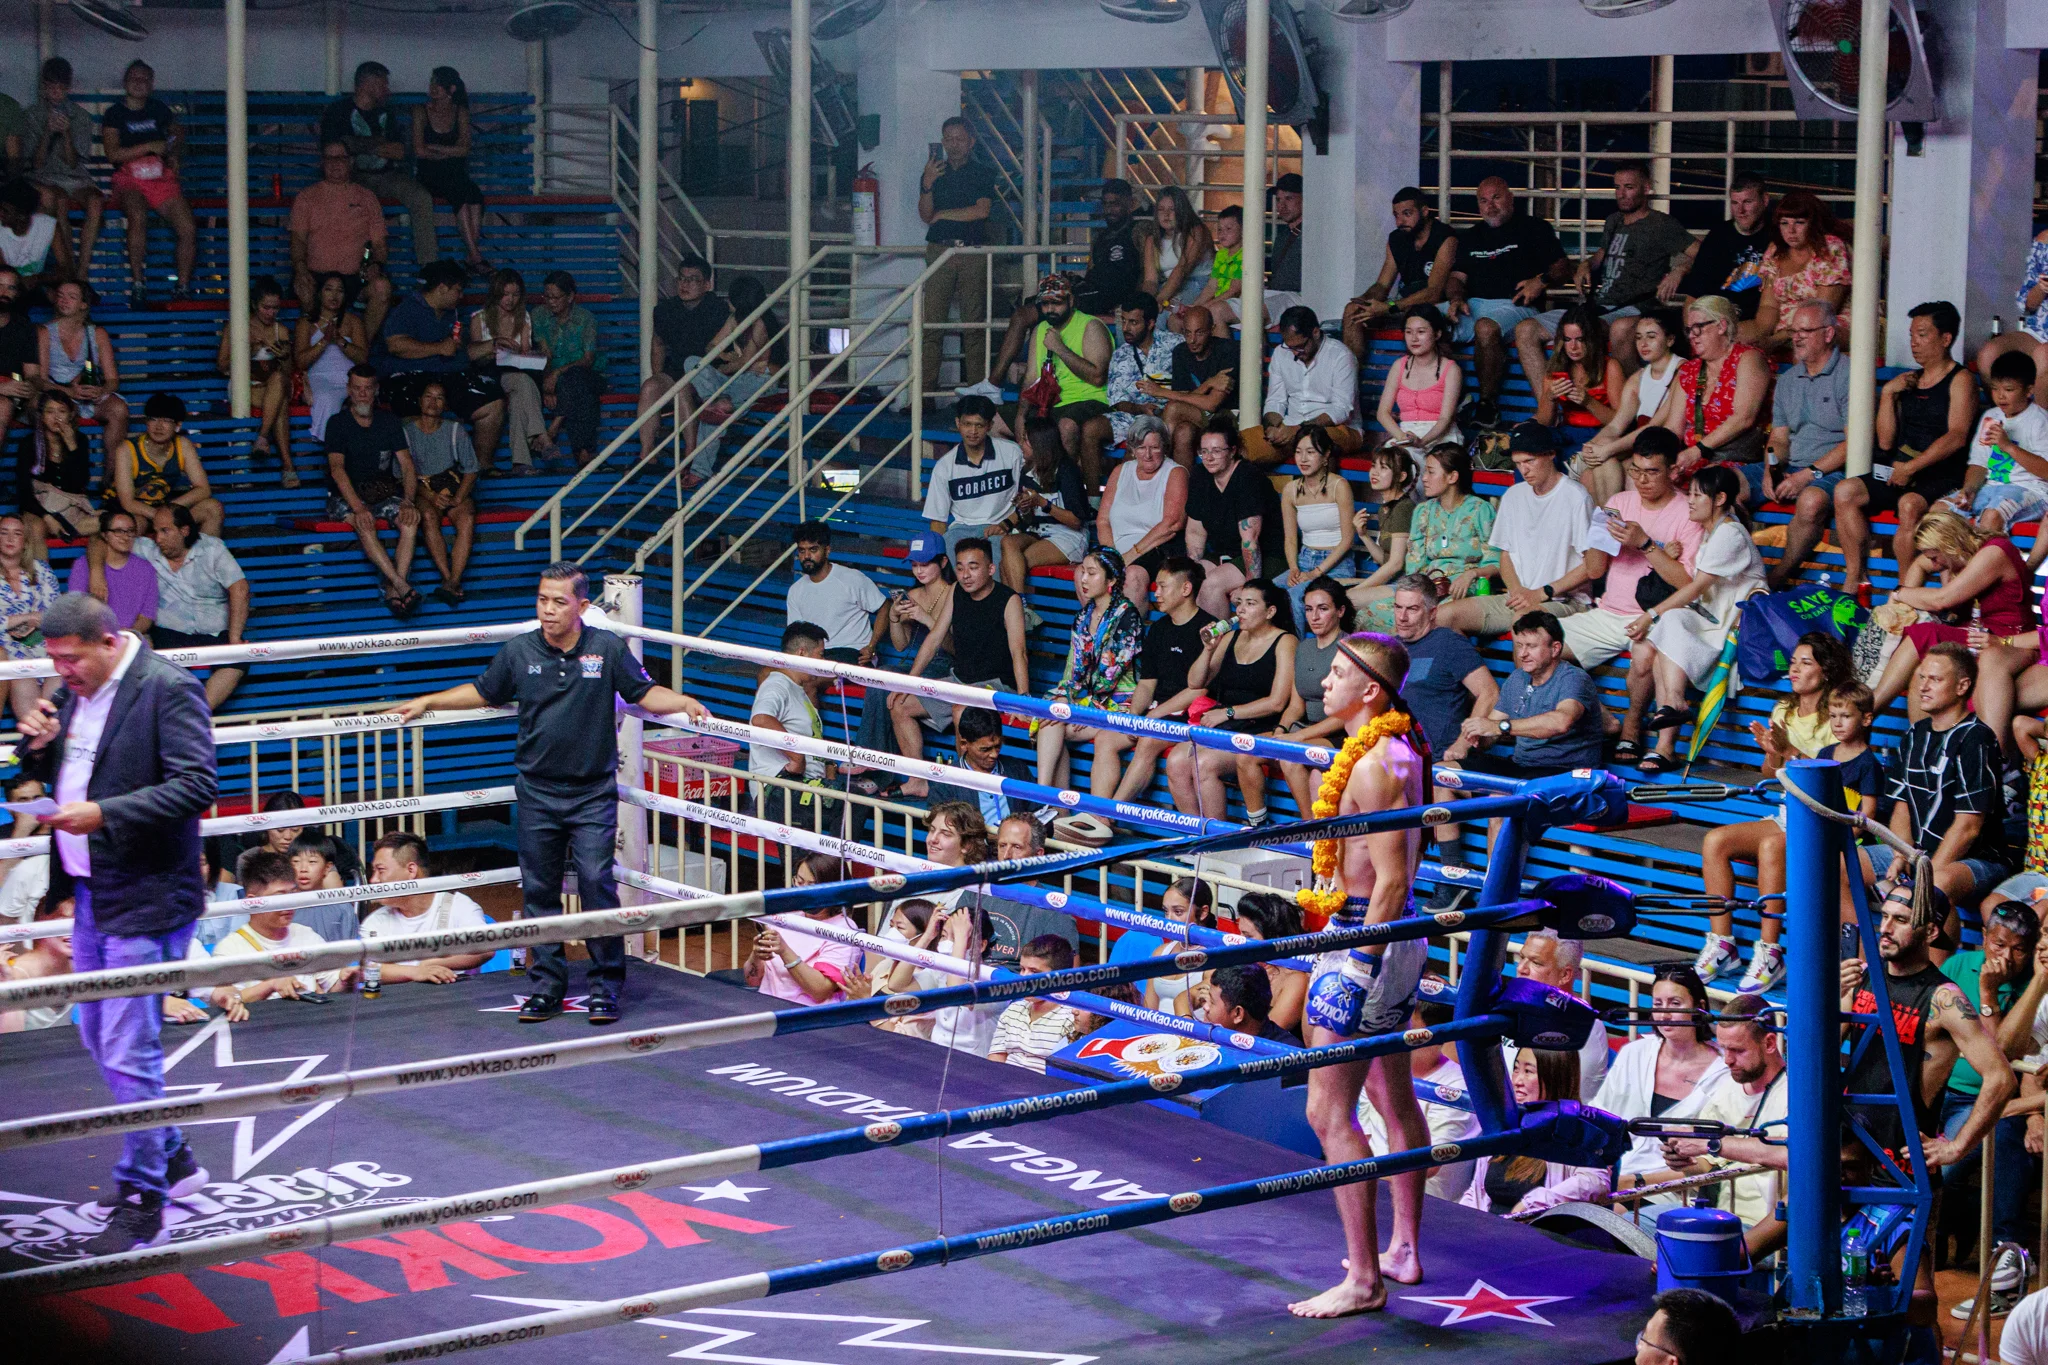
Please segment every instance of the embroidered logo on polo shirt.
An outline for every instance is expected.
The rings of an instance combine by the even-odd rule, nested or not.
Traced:
[[[586,654],[579,657],[581,668],[581,676],[589,679],[602,678],[604,671],[604,656],[600,654]]]

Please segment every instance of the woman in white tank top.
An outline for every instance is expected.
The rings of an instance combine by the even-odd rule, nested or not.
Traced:
[[[1288,570],[1282,581],[1293,605],[1294,629],[1300,631],[1307,585],[1319,576],[1351,577],[1352,568],[1354,495],[1339,466],[1339,457],[1326,427],[1307,426],[1295,452],[1300,475],[1286,486],[1281,497]]]
[[[1150,582],[1166,558],[1178,553],[1186,520],[1187,470],[1165,459],[1165,425],[1156,417],[1141,415],[1134,419],[1125,439],[1131,456],[1111,470],[1097,515],[1097,539],[1112,546],[1126,559],[1125,595],[1143,610],[1149,609]]]
[[[1674,353],[1680,337],[1677,314],[1658,308],[1637,319],[1634,331],[1634,346],[1642,364],[1626,382],[1611,419],[1580,449],[1575,472],[1596,502],[1602,505],[1622,490],[1624,479],[1622,464],[1632,449],[1638,427],[1652,421],[1675,379],[1682,360]]]

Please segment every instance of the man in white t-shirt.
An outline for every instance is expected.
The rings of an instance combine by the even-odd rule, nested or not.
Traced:
[[[1579,980],[1584,951],[1582,942],[1562,939],[1554,930],[1544,929],[1528,933],[1517,957],[1516,974],[1584,1000]],[[1605,1079],[1611,1057],[1606,1025],[1597,1021],[1580,1053],[1580,1100],[1590,1104]],[[1512,1043],[1504,1042],[1503,1048],[1510,1073],[1517,1048]]]
[[[1438,624],[1469,635],[1493,637],[1510,632],[1516,619],[1530,611],[1543,611],[1563,619],[1591,609],[1590,586],[1605,573],[1610,555],[1591,546],[1589,533],[1595,510],[1590,494],[1577,480],[1564,478],[1558,469],[1556,440],[1550,428],[1529,420],[1516,426],[1510,436],[1511,457],[1522,481],[1509,488],[1499,501],[1489,544],[1500,550],[1500,583],[1490,595],[1468,597],[1444,604],[1438,611]]]
[[[748,770],[755,775],[811,784],[799,790],[761,781],[752,783],[756,814],[767,820],[813,828],[812,803],[820,797],[813,789],[819,784],[837,780],[836,766],[818,757],[757,743],[749,745]],[[763,669],[751,709],[750,722],[755,728],[814,738],[820,738],[822,725],[815,700],[827,681],[823,676],[781,668]],[[783,652],[805,658],[820,658],[824,651],[824,632],[810,622],[796,621],[785,627],[779,647]],[[834,827],[836,803],[827,803],[826,829]]]
[[[1000,525],[1009,515],[1021,485],[1024,462],[1022,449],[1015,442],[991,435],[996,413],[995,405],[983,396],[971,395],[960,400],[955,409],[955,420],[962,442],[937,460],[931,471],[922,513],[933,531],[943,536],[949,557],[962,539],[983,538],[990,540],[993,560],[1000,563],[1002,529]]]
[[[841,662],[872,666],[881,641],[888,630],[889,618],[881,610],[889,600],[866,573],[831,562],[831,528],[822,521],[808,521],[795,528],[794,555],[800,574],[787,592],[786,622],[810,622],[825,632],[825,657]]]
[[[1778,1030],[1783,1022],[1777,1010],[1761,995],[1738,995],[1721,1010],[1715,1033],[1728,1073],[1711,1094],[1696,1119],[1721,1123],[1735,1129],[1779,1125],[1771,1130],[1775,1143],[1748,1137],[1721,1138],[1718,1153],[1709,1152],[1705,1139],[1675,1139],[1664,1142],[1667,1171],[1645,1174],[1642,1183],[1653,1184],[1736,1164],[1756,1164],[1773,1168],[1757,1174],[1739,1177],[1715,1190],[1719,1206],[1731,1209],[1743,1223],[1750,1256],[1759,1259],[1784,1244],[1785,1226],[1775,1215],[1780,1196],[1780,1171],[1786,1168],[1784,1138],[1789,1086]]]
[[[462,893],[447,891],[386,898],[362,923],[361,935],[365,940],[488,926],[491,922],[474,900]],[[372,847],[371,886],[427,878],[427,843],[417,834],[401,831],[384,836]],[[446,954],[421,960],[381,963],[381,979],[383,983],[417,982],[445,984],[455,981],[460,973],[478,968],[490,954],[482,952]]]
[[[23,293],[69,277],[72,261],[68,234],[59,234],[54,216],[39,211],[39,197],[34,186],[20,179],[0,187],[0,260],[18,272]]]
[[[250,957],[282,951],[324,948],[326,941],[308,927],[294,922],[295,911],[289,908],[251,913],[247,923],[219,941],[213,956],[222,959]],[[298,999],[341,990],[353,977],[358,969],[353,965],[315,974],[288,975],[237,982],[234,989],[244,1005],[270,998]],[[285,856],[263,846],[245,851],[238,862],[237,875],[246,895],[252,898],[291,894],[298,889],[291,863]]]

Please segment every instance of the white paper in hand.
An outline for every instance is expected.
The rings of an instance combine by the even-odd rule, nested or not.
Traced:
[[[27,802],[0,802],[0,809],[17,814],[25,814],[38,819],[46,818],[60,809],[59,803],[47,797],[39,797]]]
[[[1596,511],[1589,524],[1585,538],[1585,548],[1616,556],[1620,555],[1624,548],[1614,534],[1613,525],[1604,511]]]

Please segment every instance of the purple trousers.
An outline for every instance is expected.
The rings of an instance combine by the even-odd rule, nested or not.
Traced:
[[[98,1066],[117,1104],[163,1098],[162,1001],[159,994],[83,1002],[77,1006],[78,1029],[84,1046]],[[162,935],[125,935],[102,933],[93,925],[89,887],[83,881],[77,884],[72,942],[74,967],[80,972],[182,962],[193,934],[191,923]],[[183,1134],[174,1126],[128,1132],[114,1174],[121,1191],[164,1197],[168,1194],[166,1167],[169,1156],[184,1144]]]

